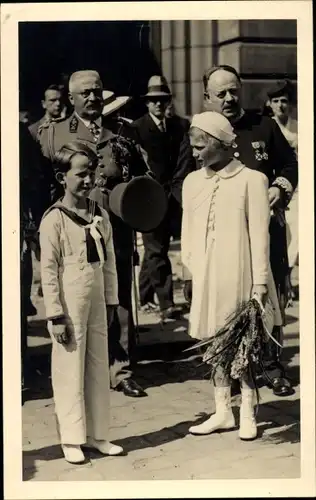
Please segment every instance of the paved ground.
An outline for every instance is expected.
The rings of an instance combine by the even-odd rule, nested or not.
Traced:
[[[126,455],[119,457],[104,457],[92,451],[88,453],[86,463],[79,466],[72,466],[63,459],[56,431],[49,374],[49,359],[50,343],[43,320],[43,306],[36,294],[36,284],[33,299],[39,313],[30,323],[29,351],[34,372],[30,389],[26,394],[26,401],[23,407],[23,449],[24,481],[57,480],[61,481],[180,479],[232,479],[295,478],[300,477],[300,413],[298,303],[288,310],[284,356],[288,363],[289,373],[294,380],[296,393],[289,398],[276,398],[269,389],[263,387],[260,392],[262,398],[258,413],[259,439],[253,442],[243,442],[238,440],[238,430],[197,437],[188,434],[188,429],[193,422],[200,422],[215,410],[211,385],[207,380],[204,368],[199,365],[200,358],[182,353],[188,339],[186,331],[186,317],[181,321],[168,323],[163,330],[157,324],[157,317],[140,315],[139,320],[141,325],[146,325],[149,329],[140,334],[139,354],[141,359],[135,371],[137,379],[148,392],[149,398],[132,399],[115,392],[111,393],[112,424],[111,431],[111,440],[124,447]],[[175,273],[176,301],[181,302],[182,298],[177,277],[180,270],[178,248],[174,245],[171,255]],[[235,396],[233,410],[238,418],[239,396]]]

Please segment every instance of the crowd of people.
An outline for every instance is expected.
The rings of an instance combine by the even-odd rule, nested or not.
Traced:
[[[298,259],[297,196],[298,175],[297,154],[297,124],[291,113],[295,98],[292,82],[282,81],[269,91],[267,105],[270,113],[244,110],[241,101],[241,78],[233,67],[222,65],[207,70],[203,77],[205,110],[190,121],[174,114],[170,89],[164,77],[155,74],[149,79],[147,92],[142,98],[148,109],[146,114],[134,121],[123,115],[131,96],[118,96],[104,88],[98,72],[93,70],[76,71],[69,79],[68,104],[59,85],[51,85],[45,90],[42,103],[45,113],[42,119],[28,126],[21,116],[20,123],[22,306],[22,357],[24,370],[26,357],[27,317],[36,313],[31,297],[33,249],[40,263],[41,283],[39,293],[43,295],[49,332],[52,338],[52,383],[60,440],[66,461],[78,463],[84,460],[83,446],[92,446],[104,454],[119,455],[123,450],[109,441],[110,387],[130,397],[148,396],[134,378],[135,329],[132,305],[132,272],[135,255],[135,232],[140,229],[128,221],[146,218],[150,228],[142,234],[144,251],[139,280],[140,308],[145,312],[156,312],[162,321],[179,317],[183,310],[174,303],[171,261],[168,256],[174,216],[182,212],[181,251],[183,266],[184,296],[190,308],[189,333],[194,340],[212,337],[243,302],[255,295],[263,306],[269,301],[273,304],[272,337],[264,353],[265,380],[277,396],[287,396],[294,391],[281,360],[282,333],[285,322],[285,307],[292,296],[291,272]],[[189,430],[194,434],[204,434],[236,426],[230,406],[232,382],[223,369],[214,378],[216,412],[206,422]],[[240,439],[255,439],[257,432],[254,411],[254,385],[249,375],[238,382],[242,394]],[[148,191],[130,188],[135,178],[147,176],[160,188],[160,202],[148,212]],[[150,227],[154,212],[160,223]],[[113,208],[113,197],[120,208],[117,213]]]

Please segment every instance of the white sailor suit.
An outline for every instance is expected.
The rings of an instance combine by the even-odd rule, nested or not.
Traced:
[[[41,265],[42,285],[49,332],[54,318],[64,317],[71,340],[67,345],[59,344],[53,337],[52,358],[52,381],[56,415],[62,444],[83,445],[89,437],[99,440],[108,440],[110,399],[107,334],[106,305],[118,305],[117,277],[111,227],[108,214],[105,210],[95,207],[95,214],[90,224],[66,209],[61,202],[57,202],[44,214],[40,227]]]

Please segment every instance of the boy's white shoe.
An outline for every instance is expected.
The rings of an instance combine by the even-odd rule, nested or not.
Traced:
[[[74,445],[62,444],[61,446],[64,454],[64,456],[67,462],[75,464],[82,463],[85,461],[85,457],[80,446],[78,445]]]

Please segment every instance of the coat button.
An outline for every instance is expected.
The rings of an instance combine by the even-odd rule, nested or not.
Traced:
[[[238,152],[235,152],[234,155],[234,157],[238,158],[240,155]]]

